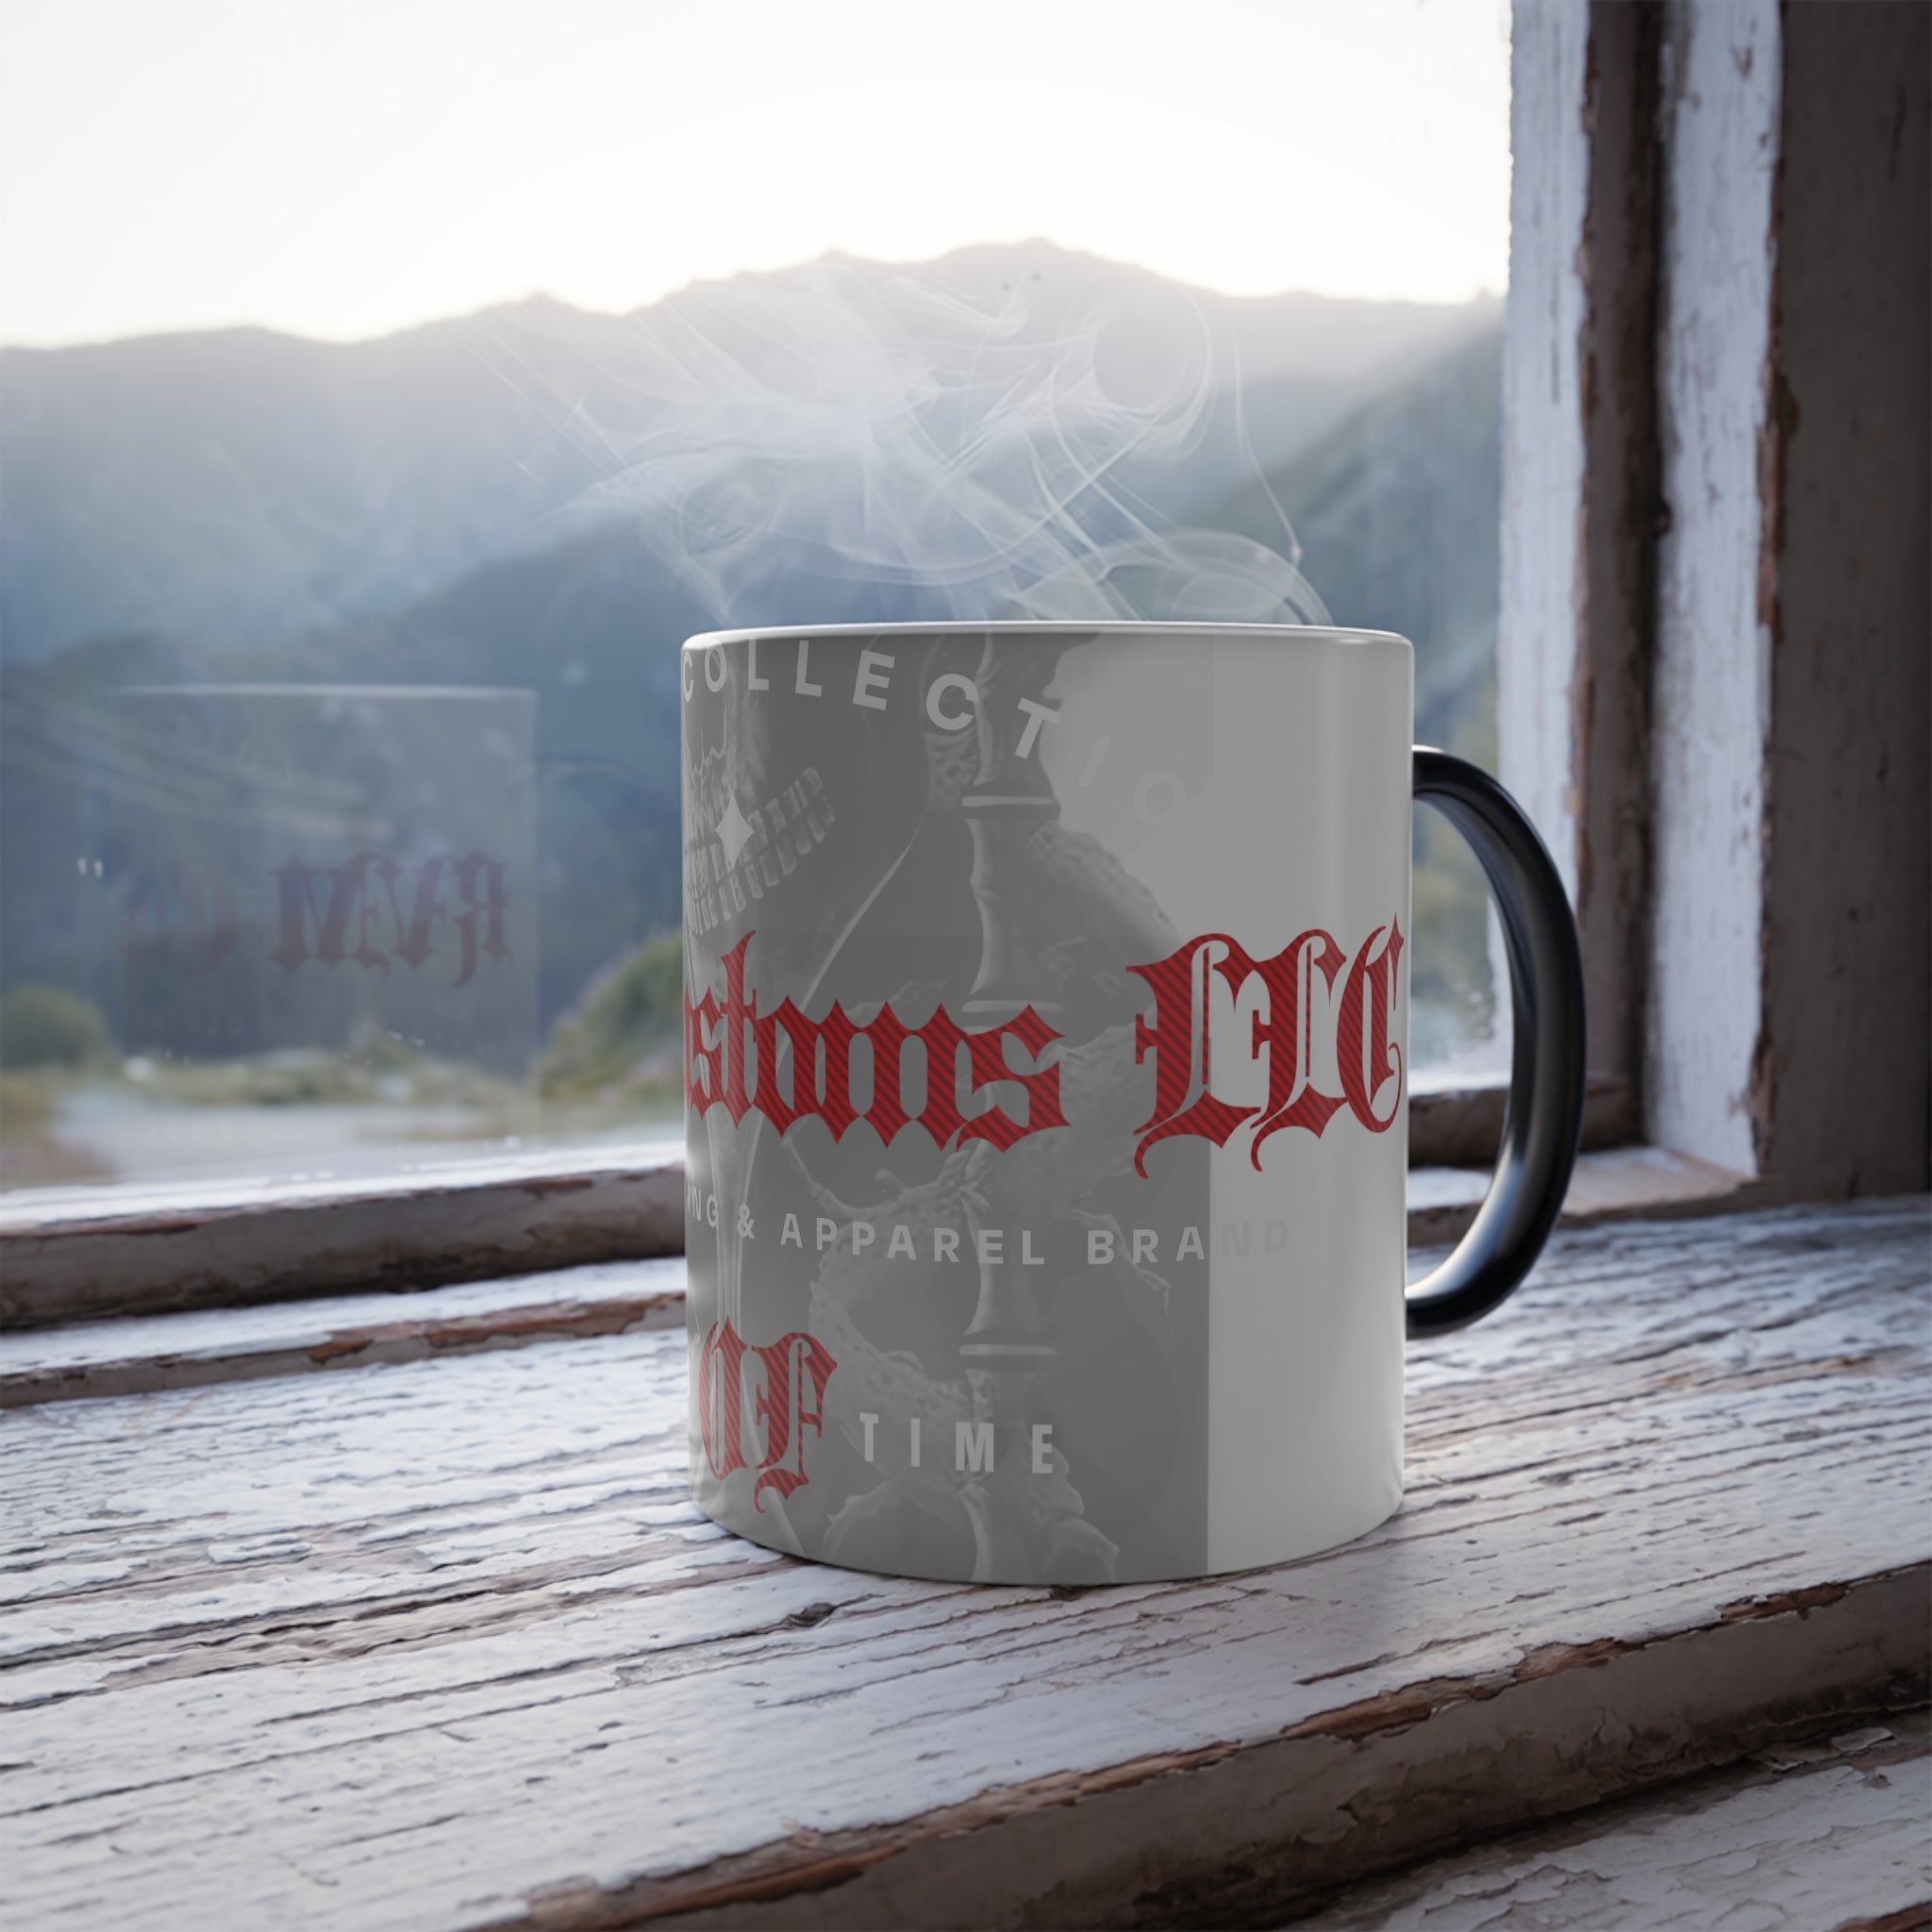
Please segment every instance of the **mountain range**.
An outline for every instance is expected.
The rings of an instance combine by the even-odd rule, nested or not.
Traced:
[[[1226,296],[1038,243],[972,249],[911,268],[839,258],[692,287],[625,317],[591,315],[542,298],[347,346],[238,329],[57,350],[0,350],[0,980],[46,979],[107,1003],[96,919],[74,881],[98,840],[97,744],[109,694],[129,685],[200,681],[507,686],[537,693],[542,1015],[564,1012],[623,951],[679,916],[677,643],[724,623],[880,621],[1044,608],[1320,618],[1401,630],[1417,642],[1419,733],[1480,753],[1489,740],[1496,595],[1500,308]],[[1158,557],[1161,609],[1118,562]]]

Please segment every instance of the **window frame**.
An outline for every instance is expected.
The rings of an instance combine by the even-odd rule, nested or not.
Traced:
[[[409,1174],[279,1189],[264,1183],[110,1184],[0,1198],[0,1254],[9,1257],[8,1284],[0,1288],[0,1322],[10,1324],[122,1313],[146,1313],[372,1287],[431,1286],[540,1267],[682,1253],[682,1162],[652,1142],[619,1147],[518,1155]],[[1500,1141],[1508,1080],[1500,1074],[1472,1080],[1411,1082],[1408,1126],[1411,1167],[1487,1165]],[[1633,1140],[1637,1110],[1634,1074],[1625,1058],[1593,1056],[1583,1139],[1585,1149],[1613,1148]],[[1627,1007],[1628,989],[1586,919],[1582,924],[1591,1001]],[[1541,695],[1553,677],[1546,652],[1510,665],[1510,677]],[[1583,859],[1580,829],[1572,858],[1559,845],[1558,861],[1572,886]],[[520,1211],[527,1224],[523,1241],[508,1240],[505,1224]],[[1506,331],[1506,369],[1518,309],[1512,305]],[[1506,429],[1506,504],[1510,442]],[[1524,118],[1512,113],[1512,142]]]
[[[1657,550],[1664,495],[1657,402],[1662,163],[1657,94],[1663,9],[1652,0],[1605,5],[1516,7],[1512,25],[1512,156],[1534,148],[1541,166],[1512,168],[1510,287],[1506,300],[1501,593],[1497,665],[1499,773],[1542,832],[1576,912],[1583,958],[1591,1068],[1618,1084],[1621,1139],[1642,1141],[1652,852],[1647,762],[1657,638]]]
[[[0,1199],[0,1324],[10,1328],[360,1291],[419,1289],[612,1261],[658,1258],[684,1253],[685,1172],[681,1141],[664,1140],[610,1147],[561,1149],[431,1166],[397,1174],[285,1185],[252,1179],[27,1191]],[[1466,1085],[1428,1081],[1409,1096],[1411,1169],[1488,1165],[1500,1140],[1507,1088],[1502,1078]],[[1423,1189],[1410,1215],[1416,1240],[1447,1239],[1471,1216],[1475,1202],[1453,1184]],[[1586,1096],[1585,1148],[1617,1148],[1627,1100],[1615,1081],[1593,1077]],[[1655,1176],[1668,1199],[1685,1199],[1685,1174],[1675,1170]],[[1711,1191],[1728,1192],[1728,1176],[1716,1175]]]
[[[1500,771],[1544,833],[1578,910],[1595,1067],[1624,1082],[1631,1139],[1727,1167],[1782,1199],[1921,1191],[1928,1185],[1928,872],[1932,872],[1932,799],[1926,737],[1932,579],[1924,533],[1932,513],[1926,334],[1932,324],[1926,10],[1866,2],[1812,9],[1769,0],[1591,0],[1587,6],[1517,6],[1512,37],[1512,147],[1539,163],[1515,169],[1505,371],[1504,564],[1498,668]]]
[[[1870,447],[1796,439],[1805,382],[1895,385],[1924,352],[1912,308],[1850,376],[1833,361],[1842,321],[1806,310],[1799,268],[1840,270],[1870,239],[1846,232],[1816,183],[1870,203],[1884,148],[1838,139],[1835,97],[1898,69],[1916,9],[1833,8],[1838,26],[1768,0],[1591,0],[1586,7],[1518,6],[1512,27],[1512,151],[1537,159],[1513,171],[1510,287],[1506,312],[1498,722],[1501,774],[1544,833],[1577,911],[1592,1036],[1584,1147],[1667,1147],[1708,1168],[1719,1203],[1925,1187],[1925,920],[1893,919],[1864,957],[1838,966],[1840,996],[1870,1029],[1916,1025],[1895,1065],[1831,1058],[1827,1023],[1804,1005],[1818,972],[1814,933],[1857,841],[1924,877],[1928,812],[1899,809],[1900,782],[1926,791],[1924,748],[1887,790],[1840,801],[1823,839],[1805,746],[1860,726],[1857,692],[1784,691],[1825,613],[1803,601],[1820,573],[1819,541],[1789,513],[1807,491],[1857,491]],[[535,1268],[682,1252],[684,1174],[675,1152],[641,1146],[543,1154],[333,1188],[109,1188],[0,1197],[0,1321],[13,1323],[470,1279]],[[1737,525],[1757,605],[1708,665],[1702,612],[1673,597],[1683,544],[1719,541],[1697,490],[1716,458],[1757,475]],[[1505,1091],[1499,1079],[1411,1093],[1411,1164],[1485,1161],[1500,1136]],[[1923,714],[1923,673],[1909,659],[1927,635],[1923,547],[1867,575],[1874,667]],[[1671,355],[1690,325],[1741,341],[1725,408],[1702,411]],[[1726,1001],[1755,1002],[1747,1058],[1715,1066],[1704,1113],[1674,1097],[1679,1064],[1704,1053]],[[1736,767],[1702,767],[1683,750],[1713,703],[1762,722],[1763,744],[1734,731]],[[1712,942],[1683,917],[1684,906],[1721,878],[1751,916]],[[1903,409],[1874,434],[1924,482],[1924,412]],[[1741,224],[1743,273],[1707,231],[1712,196]],[[1910,273],[1926,277],[1925,223],[1907,242],[1898,192],[1887,206]],[[1902,127],[1923,145],[1924,97],[1909,120],[1904,89],[1890,137],[1894,177]],[[1794,227],[1783,184],[1789,159],[1813,197]]]

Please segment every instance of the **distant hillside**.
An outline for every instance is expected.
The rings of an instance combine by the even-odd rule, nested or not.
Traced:
[[[908,268],[841,258],[691,287],[627,317],[591,315],[542,298],[363,343],[336,346],[251,329],[170,336],[64,350],[0,350],[0,660],[27,663],[91,638],[127,633],[263,646],[291,633],[392,611],[494,558],[558,542],[599,488],[648,509],[703,488],[757,494],[803,439],[823,448],[829,427],[874,480],[926,459],[936,475],[959,454],[946,445],[948,387],[1030,371],[1006,426],[1027,435],[1066,415],[1070,479],[1117,497],[1111,517],[1162,519],[1307,447],[1353,403],[1479,324],[1487,309],[1307,297],[1230,298],[1038,242],[973,249]],[[919,438],[879,442],[911,405]]]
[[[544,515],[597,480],[596,469],[488,365],[491,324],[479,318],[344,348],[250,330],[173,336],[62,351],[0,351],[0,649],[9,662],[31,661],[97,635],[138,630],[191,640],[271,639],[319,622],[391,608],[524,541]]]
[[[0,357],[0,612],[6,626],[0,716],[0,982],[43,979],[112,1006],[108,889],[88,884],[106,810],[102,722],[119,688],[193,681],[514,686],[537,698],[541,1012],[547,1024],[640,939],[677,922],[680,888],[676,645],[713,622],[868,622],[998,608],[1002,585],[1126,539],[1194,525],[1281,549],[1292,522],[1307,576],[1337,620],[1399,629],[1416,641],[1421,733],[1479,754],[1489,741],[1497,570],[1499,337],[1493,309],[1209,297],[1132,269],[1032,247],[969,251],[914,273],[841,261],[689,290],[633,318],[590,317],[543,301],[344,349],[247,331]],[[1481,972],[1480,902],[1459,940],[1462,980]]]

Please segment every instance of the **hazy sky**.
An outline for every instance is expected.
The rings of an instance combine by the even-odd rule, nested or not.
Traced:
[[[357,338],[543,291],[587,308],[622,310],[697,277],[793,263],[831,249],[904,261],[973,242],[1041,236],[1221,289],[1461,299],[1507,278],[1507,0],[5,0],[0,6],[0,341],[54,343],[251,321],[324,338]]]

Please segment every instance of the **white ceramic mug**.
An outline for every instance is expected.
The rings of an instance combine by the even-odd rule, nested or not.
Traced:
[[[1554,1224],[1576,1148],[1583,1091],[1583,1007],[1574,927],[1550,861],[1520,809],[1474,766],[1412,746],[1412,647],[1398,636],[1340,629],[1177,625],[977,624],[725,633],[691,639],[683,652],[689,1307],[692,1494],[716,1522],[775,1549],[873,1570],[977,1581],[1085,1583],[1211,1574],[1295,1557],[1366,1532],[1401,1500],[1404,1335],[1459,1325],[1511,1291]],[[1411,800],[1442,808],[1475,845],[1502,912],[1514,996],[1514,1066],[1503,1158],[1478,1222],[1438,1274],[1405,1292]]]

